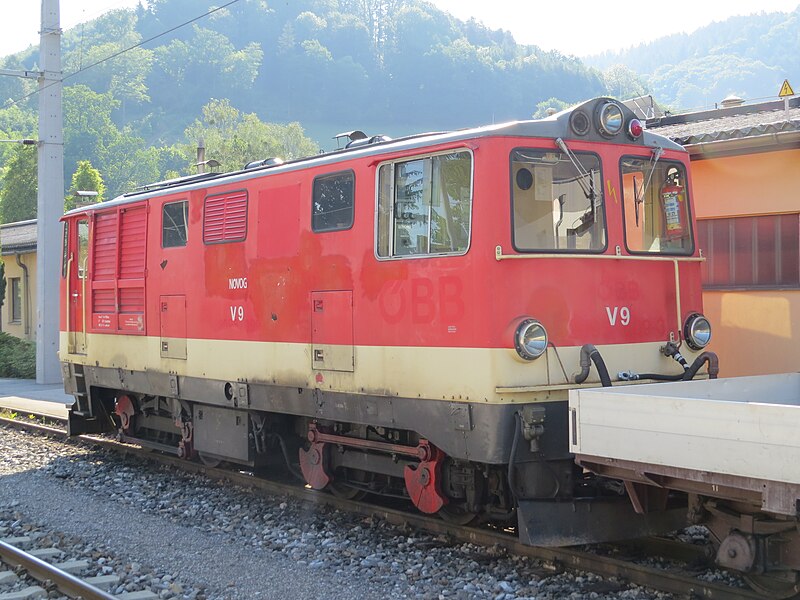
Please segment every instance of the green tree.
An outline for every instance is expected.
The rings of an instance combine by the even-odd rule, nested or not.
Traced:
[[[84,159],[98,165],[104,172],[102,159],[105,149],[119,141],[121,133],[112,117],[112,111],[118,107],[119,103],[110,92],[98,93],[83,84],[64,88],[64,118],[65,164],[75,164]]]
[[[256,114],[244,114],[232,106],[229,100],[211,100],[202,110],[202,120],[197,120],[185,130],[187,144],[183,149],[188,161],[193,162],[198,139],[203,139],[207,149],[206,158],[219,161],[224,171],[241,169],[245,164],[254,160],[272,157],[279,157],[286,160],[312,155],[318,152],[318,145],[304,135],[302,127],[296,122],[285,125],[261,122]]]
[[[643,80],[635,71],[624,65],[618,64],[609,68],[603,72],[604,81],[608,94],[620,100],[626,100],[646,95],[648,91],[647,85]]]
[[[88,197],[85,199],[94,202],[100,202],[104,201],[105,186],[100,172],[94,168],[89,160],[83,160],[77,162],[77,167],[72,176],[71,183],[68,194],[65,199],[64,206],[65,212],[74,208],[79,200],[77,196],[77,192],[82,191],[93,191],[98,193],[93,197]]]
[[[536,119],[546,118],[553,109],[557,112],[570,108],[571,104],[554,97],[548,99],[538,103],[536,107],[536,110],[532,116]]]
[[[72,30],[66,34],[65,72],[80,72],[77,76],[77,82],[86,85],[98,92],[111,92],[115,98],[123,103],[138,104],[149,102],[148,90],[146,80],[152,68],[153,60],[153,51],[139,47],[132,48],[142,40],[141,34],[136,31],[137,17],[133,11],[125,10],[114,10],[105,14],[86,25]],[[119,54],[112,60],[103,60],[115,54]],[[88,65],[94,65],[91,69],[80,71]]]
[[[37,153],[35,148],[30,146],[18,146],[15,152],[3,170],[3,187],[0,193],[0,222],[8,223],[36,218],[37,213],[37,191],[38,187],[37,162]]]

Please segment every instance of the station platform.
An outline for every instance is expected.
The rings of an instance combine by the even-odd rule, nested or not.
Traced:
[[[63,384],[50,384],[44,385],[38,384],[33,380],[0,378],[0,409],[5,409],[17,412],[29,412],[50,417],[54,419],[67,420],[67,408],[74,403],[74,398],[64,392]]]

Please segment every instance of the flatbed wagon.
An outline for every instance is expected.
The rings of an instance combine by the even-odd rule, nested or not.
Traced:
[[[661,499],[670,491],[677,490],[689,493],[689,521],[708,526],[717,547],[717,564],[743,572],[753,587],[772,597],[791,597],[799,593],[800,539],[798,532],[798,510],[800,498],[800,373],[595,389],[570,390],[570,450],[575,453],[577,462],[589,471],[623,480],[637,513],[657,512]]]

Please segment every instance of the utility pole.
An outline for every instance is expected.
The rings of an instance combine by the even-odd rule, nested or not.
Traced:
[[[37,287],[36,380],[38,384],[61,383],[60,366],[57,353],[59,346],[59,267],[61,238],[58,220],[63,213],[63,135],[60,9],[58,0],[41,0],[40,71],[16,71],[0,69],[0,75],[37,79],[39,84],[37,234]],[[12,140],[19,143],[30,144],[32,140]]]
[[[59,219],[63,212],[63,199],[64,187],[62,90],[60,9],[58,0],[42,0],[41,7],[39,97],[38,195],[37,200],[37,293],[36,380],[38,384],[61,383],[60,364],[58,359],[59,337],[59,268],[61,237]]]

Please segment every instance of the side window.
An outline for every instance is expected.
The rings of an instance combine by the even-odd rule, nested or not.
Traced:
[[[78,277],[83,280],[86,277],[88,256],[89,230],[88,220],[83,219],[78,221],[77,227],[78,243]]]
[[[384,164],[380,167],[378,179],[377,238],[377,253],[379,257],[393,257],[452,254],[463,254],[468,250],[470,237],[472,197],[472,155],[468,152],[462,151]]]
[[[348,229],[352,227],[354,218],[354,198],[355,176],[352,170],[318,177],[314,180],[313,187],[312,210],[312,231],[317,232],[328,232]]]
[[[206,196],[204,203],[203,226],[203,243],[210,244],[242,241],[246,239],[247,232],[248,195],[245,190]]]
[[[181,201],[164,204],[162,208],[162,247],[165,248],[186,246],[187,242],[188,201]]]

